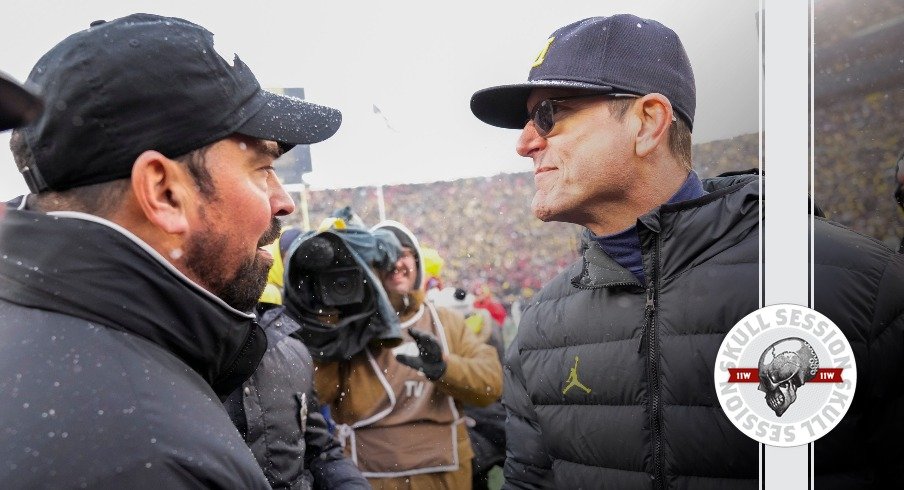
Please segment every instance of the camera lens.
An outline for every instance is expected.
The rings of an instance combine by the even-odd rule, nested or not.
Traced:
[[[341,295],[347,294],[353,287],[353,282],[351,278],[346,276],[340,276],[334,277],[334,281],[331,286],[334,292]]]
[[[321,298],[324,304],[330,306],[339,306],[356,304],[361,302],[364,298],[364,279],[362,271],[356,267],[338,267],[319,273],[318,278]]]

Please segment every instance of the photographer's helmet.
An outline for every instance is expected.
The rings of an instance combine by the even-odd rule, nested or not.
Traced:
[[[414,255],[417,266],[417,273],[414,285],[414,289],[420,289],[424,286],[425,268],[422,258],[421,249],[417,239],[409,229],[397,221],[389,220],[385,220],[372,227],[370,232],[376,234],[381,230],[392,232],[403,246],[411,249]]]

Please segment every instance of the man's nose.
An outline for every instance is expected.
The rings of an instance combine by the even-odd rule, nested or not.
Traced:
[[[531,157],[534,152],[544,149],[548,141],[538,133],[534,124],[532,121],[528,121],[525,125],[520,134],[516,146],[516,152],[523,157]]]
[[[270,199],[271,211],[274,216],[284,216],[290,214],[295,211],[295,205],[294,201],[281,184],[277,180],[272,184]]]

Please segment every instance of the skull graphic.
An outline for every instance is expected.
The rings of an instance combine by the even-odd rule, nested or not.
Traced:
[[[819,360],[812,346],[801,338],[791,337],[776,342],[769,346],[761,355],[759,361],[759,378],[760,382],[758,389],[766,394],[765,398],[768,405],[780,418],[796,399],[796,393],[799,388],[814,377],[819,367]]]

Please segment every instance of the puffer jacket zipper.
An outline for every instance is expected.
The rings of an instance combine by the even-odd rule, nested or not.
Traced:
[[[657,233],[653,252],[651,272],[644,315],[641,349],[645,348],[647,356],[647,370],[649,389],[648,401],[652,436],[653,462],[653,486],[656,490],[665,488],[663,460],[662,412],[660,362],[660,345],[656,323],[657,313],[656,309],[657,305],[660,285],[660,277],[659,264],[661,248],[661,237]]]

